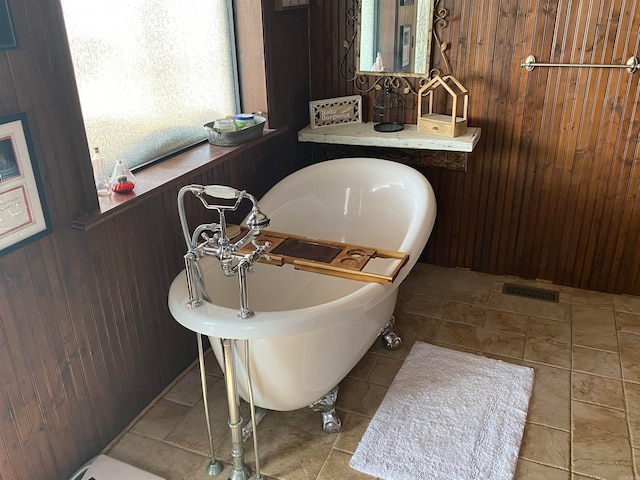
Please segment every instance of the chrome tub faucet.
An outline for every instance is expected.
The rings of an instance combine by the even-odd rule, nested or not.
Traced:
[[[243,190],[237,190],[231,187],[219,185],[188,185],[180,189],[178,196],[178,209],[180,221],[188,252],[184,255],[190,296],[188,303],[189,308],[196,308],[202,304],[202,300],[208,300],[209,296],[206,291],[198,262],[205,255],[214,257],[220,262],[224,275],[229,277],[238,275],[239,281],[240,306],[238,316],[242,318],[250,318],[255,314],[248,306],[246,275],[252,271],[253,264],[263,257],[269,259],[266,251],[271,244],[267,243],[261,245],[255,240],[261,230],[269,225],[270,220],[260,209],[254,196]],[[217,211],[219,215],[219,222],[198,225],[190,234],[184,206],[184,195],[189,192],[196,196],[207,209]],[[248,199],[252,204],[252,209],[246,222],[248,230],[244,236],[233,243],[228,237],[225,211],[236,211],[243,199]],[[235,201],[232,205],[211,204],[208,197]],[[250,243],[255,249],[247,254],[239,252]]]

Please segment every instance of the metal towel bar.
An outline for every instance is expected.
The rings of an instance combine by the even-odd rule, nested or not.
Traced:
[[[537,63],[534,55],[529,55],[521,65],[523,67],[528,71],[532,71],[536,67],[565,67],[588,68],[625,68],[631,74],[635,73],[640,67],[640,65],[637,57],[633,56],[629,58],[625,64],[570,64],[548,63]]]

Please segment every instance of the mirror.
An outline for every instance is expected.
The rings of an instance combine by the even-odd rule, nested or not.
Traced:
[[[429,72],[433,18],[434,0],[360,0],[359,5],[358,32],[356,55],[356,69],[358,74],[375,75],[428,76]]]

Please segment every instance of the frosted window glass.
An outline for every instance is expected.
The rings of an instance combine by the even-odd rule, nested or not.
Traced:
[[[116,160],[121,159],[130,167],[144,164],[198,142],[206,137],[202,124],[238,112],[237,73],[231,5],[229,0],[191,0],[187,2],[172,0],[62,0],[62,4],[89,147],[99,147],[109,172]]]

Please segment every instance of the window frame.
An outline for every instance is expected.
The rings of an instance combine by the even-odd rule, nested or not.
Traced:
[[[238,37],[236,31],[236,17],[242,18],[243,14],[237,15],[236,0],[224,0],[224,7],[226,11],[226,21],[229,29],[229,33],[232,39],[229,51],[231,66],[231,74],[234,86],[231,101],[235,106],[238,111],[242,111],[241,107],[242,103],[241,84],[239,68],[237,41]],[[202,133],[198,139],[176,148],[166,150],[156,157],[143,160],[140,158],[129,167],[131,171],[135,173],[180,154],[208,141],[206,133],[202,126]],[[82,133],[87,143],[87,158],[90,159],[93,148],[87,135],[87,127],[85,123],[81,97],[79,91],[73,54],[69,45],[68,50],[73,76],[76,81],[76,94],[81,116],[83,129]],[[64,9],[61,1],[61,6],[63,25],[66,31],[66,20],[64,14]],[[212,35],[211,42],[215,40],[214,35]],[[211,118],[206,121],[212,121],[216,118]],[[111,172],[105,172],[109,175]]]

